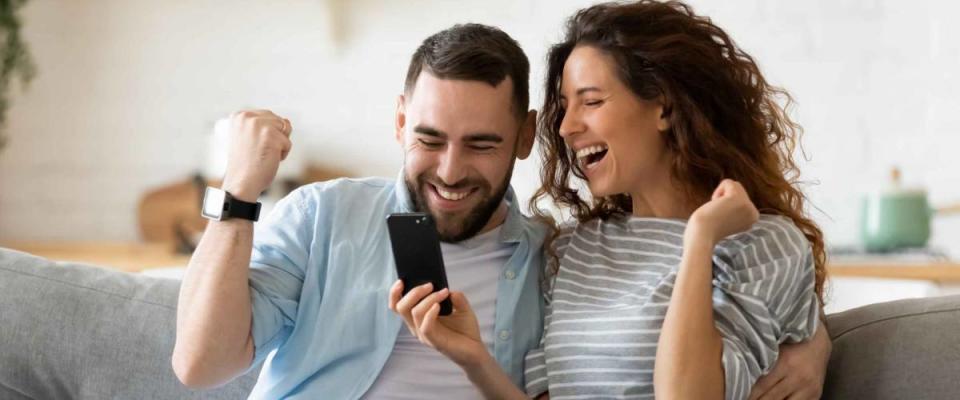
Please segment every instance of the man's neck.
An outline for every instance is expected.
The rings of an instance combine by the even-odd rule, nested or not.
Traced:
[[[491,216],[487,223],[477,234],[478,235],[488,232],[501,226],[505,221],[508,211],[508,206],[506,201],[504,199],[499,205],[496,210]]]

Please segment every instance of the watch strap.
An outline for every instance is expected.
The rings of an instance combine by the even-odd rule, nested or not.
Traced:
[[[252,203],[243,201],[235,198],[232,195],[228,197],[228,205],[226,210],[228,217],[245,219],[253,221],[257,221],[259,217],[261,206],[261,202]]]

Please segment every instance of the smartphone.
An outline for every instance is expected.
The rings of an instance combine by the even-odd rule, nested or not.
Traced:
[[[398,213],[390,214],[387,218],[387,223],[398,276],[403,282],[405,296],[411,289],[428,282],[433,284],[433,291],[436,292],[448,287],[438,233],[433,219],[428,213]],[[448,315],[452,313],[452,304],[449,297],[440,303],[440,315]]]

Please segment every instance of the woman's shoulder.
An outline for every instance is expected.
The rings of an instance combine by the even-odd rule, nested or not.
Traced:
[[[576,220],[571,220],[564,222],[560,223],[557,227],[558,232],[558,236],[569,236],[580,226],[580,222]]]
[[[611,222],[596,218],[580,221],[573,219],[558,224],[556,238],[559,240],[569,241],[571,237],[581,236],[587,234],[593,234]]]
[[[583,221],[578,221],[574,220],[560,225],[561,229],[566,231],[570,234],[591,233],[602,232],[606,233],[641,234],[662,232],[673,234],[682,234],[686,227],[686,220],[670,218],[646,217],[620,216],[612,216],[608,218],[593,218]]]
[[[572,238],[580,227],[580,222],[573,220],[560,223],[556,226],[556,230],[552,238],[549,242],[552,251],[559,256],[563,255]]]
[[[624,230],[625,224],[622,220],[613,218],[609,219],[593,218],[587,220],[579,221],[575,219],[559,224],[556,237],[556,241],[565,243],[576,237],[594,237],[598,234],[607,234]]]
[[[758,221],[748,231],[734,235],[720,242],[717,247],[719,253],[728,257],[753,261],[753,263],[765,263],[783,259],[791,259],[804,257],[811,253],[810,245],[804,234],[788,217],[777,215],[761,214]]]

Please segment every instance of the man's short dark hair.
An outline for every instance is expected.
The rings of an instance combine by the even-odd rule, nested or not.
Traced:
[[[523,118],[527,113],[529,101],[529,61],[517,42],[504,32],[494,27],[472,23],[470,24],[459,24],[430,36],[425,39],[413,55],[406,75],[404,91],[406,96],[411,96],[420,73],[425,70],[440,79],[449,79],[481,81],[497,87],[507,76],[511,78],[513,85],[513,106],[519,118]]]

